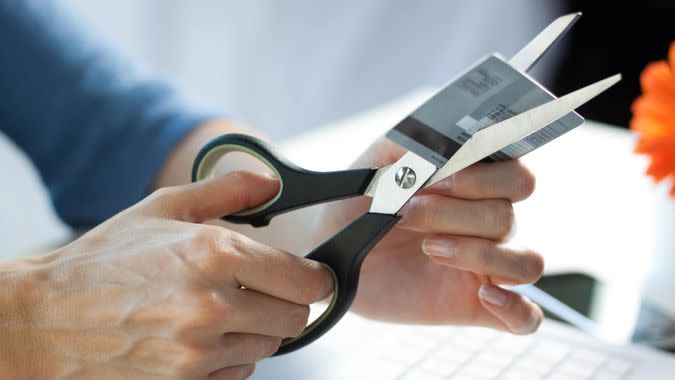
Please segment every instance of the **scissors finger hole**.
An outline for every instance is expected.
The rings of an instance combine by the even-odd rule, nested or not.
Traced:
[[[319,331],[324,329],[324,332],[319,332],[319,336],[325,332],[325,327],[319,328],[319,326],[325,324],[326,320],[331,314],[336,305],[338,294],[340,290],[335,274],[332,269],[328,268],[334,280],[334,288],[333,292],[330,296],[330,302],[320,302],[310,305],[310,312],[308,324],[299,336],[283,339],[281,347],[295,343],[300,340],[304,340],[306,336],[316,329]],[[310,337],[309,343],[316,338]],[[333,325],[328,320],[329,328]]]
[[[283,178],[275,167],[267,158],[255,151],[243,146],[225,144],[214,147],[205,154],[204,154],[195,170],[195,179],[200,180],[223,174],[235,170],[247,170],[267,173],[275,176],[280,179],[280,188],[276,196],[264,203],[254,208],[241,211],[232,215],[241,216],[250,215],[262,211],[277,201],[281,195],[283,188]]]

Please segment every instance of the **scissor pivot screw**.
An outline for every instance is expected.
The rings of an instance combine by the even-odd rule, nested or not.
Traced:
[[[408,189],[414,185],[416,180],[416,174],[411,168],[407,167],[402,167],[395,173],[395,181],[398,186],[404,189]]]

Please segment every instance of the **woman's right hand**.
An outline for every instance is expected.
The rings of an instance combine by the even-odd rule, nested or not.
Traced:
[[[138,204],[100,225],[69,245],[49,255],[14,267],[11,278],[21,279],[13,309],[0,312],[5,319],[0,324],[0,369],[12,378],[128,379],[243,379],[250,375],[256,362],[274,353],[283,338],[299,335],[306,325],[310,304],[324,298],[332,291],[333,281],[328,271],[318,263],[267,247],[224,228],[198,223],[258,205],[275,195],[279,188],[278,181],[270,177],[240,172],[184,186],[160,189]]]

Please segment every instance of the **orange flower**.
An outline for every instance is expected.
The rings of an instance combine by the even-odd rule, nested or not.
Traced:
[[[635,149],[637,153],[648,154],[651,158],[651,162],[647,170],[647,174],[654,178],[657,182],[670,177],[672,184],[670,195],[675,198],[675,41],[670,45],[668,62],[664,61],[653,62],[647,65],[640,77],[642,95],[636,99],[632,105],[633,116],[630,123],[630,128],[640,136]]]

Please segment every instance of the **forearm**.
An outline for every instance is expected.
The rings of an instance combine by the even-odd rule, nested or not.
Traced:
[[[35,341],[35,327],[32,323],[36,315],[35,311],[37,303],[34,290],[36,278],[33,264],[25,260],[13,260],[0,263],[0,312],[0,373],[7,378],[29,378],[45,374],[45,369],[41,367],[40,359],[37,350],[39,343]]]

